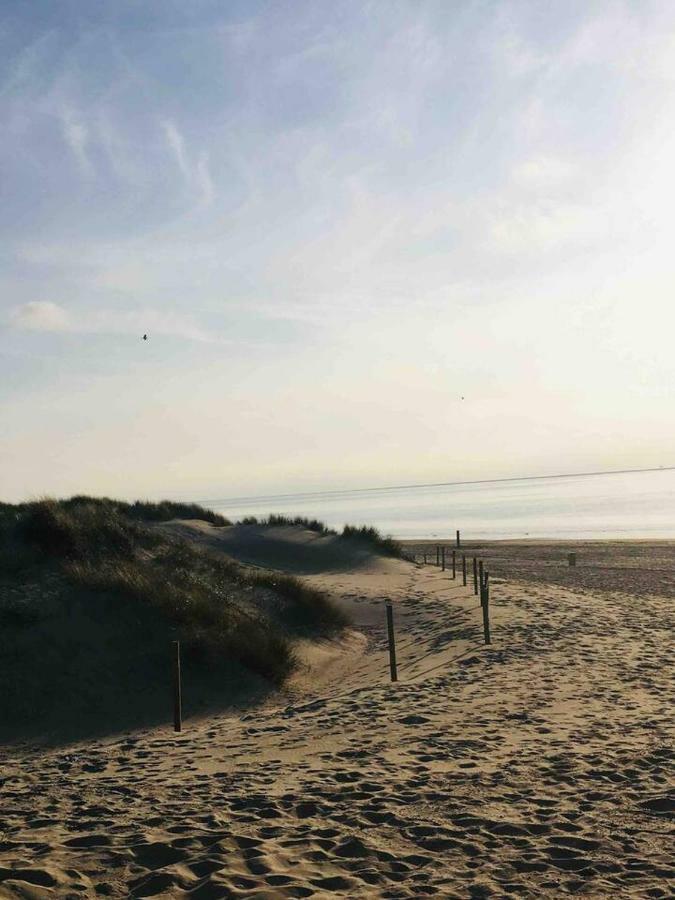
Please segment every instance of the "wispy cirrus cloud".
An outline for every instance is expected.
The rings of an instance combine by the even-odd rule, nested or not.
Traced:
[[[187,381],[186,409],[201,395],[194,423],[222,409],[228,378],[247,388],[245,428],[216,433],[218,478],[226,445],[233,471],[250,472],[252,455],[280,476],[296,457],[298,433],[314,435],[340,421],[342,448],[364,444],[357,429],[341,425],[366,395],[373,413],[405,390],[406,408],[428,421],[437,460],[474,458],[476,446],[511,446],[525,468],[531,441],[506,423],[531,421],[533,391],[552,413],[550,446],[572,432],[575,403],[600,416],[632,414],[635,442],[665,433],[671,410],[659,400],[650,401],[651,429],[638,427],[645,405],[625,403],[637,370],[655,396],[673,381],[672,239],[675,6],[648,1],[538,4],[532,0],[460,4],[346,0],[332,8],[305,0],[225,4],[110,5],[73,0],[40,22],[21,6],[0,39],[0,166],[4,174],[0,210],[0,390],[19,392],[17,366],[28,380],[42,378],[32,363],[36,331],[59,353],[58,333],[109,335],[114,354],[144,332],[201,343],[196,353],[167,340],[161,349],[167,396]],[[491,378],[512,403],[502,433],[487,415],[474,421],[475,431],[447,427],[428,397],[463,384],[480,406],[480,393]],[[87,370],[86,345],[103,341],[70,341],[68,358],[57,360],[75,381]],[[429,453],[414,427],[401,437],[401,465],[413,467]],[[327,446],[311,475],[320,481],[327,464],[339,472],[344,457]],[[288,425],[287,456],[265,432],[273,420]],[[92,395],[81,401],[85,426],[104,406]],[[113,400],[124,410],[128,396],[111,385]],[[203,442],[191,450],[194,468],[202,465]],[[571,398],[568,410],[554,407],[565,391]],[[150,407],[157,380],[144,384]],[[601,446],[589,435],[579,452]]]
[[[66,107],[59,113],[63,137],[69,149],[73,155],[80,170],[85,176],[89,177],[93,175],[93,167],[88,154],[88,148],[90,141],[90,130],[74,109]]]
[[[209,168],[209,153],[203,150],[197,154],[196,159],[193,160],[186,146],[186,139],[173,120],[167,119],[160,122],[168,146],[170,150],[187,187],[193,194],[198,203],[203,206],[208,206],[212,204],[215,198],[215,191]]]

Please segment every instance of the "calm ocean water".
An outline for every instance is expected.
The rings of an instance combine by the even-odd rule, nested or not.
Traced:
[[[458,527],[467,539],[538,538],[675,538],[675,470],[516,480],[494,483],[449,485],[440,487],[387,488],[370,492],[348,491],[315,495],[288,496],[283,499],[251,498],[236,501],[204,500],[205,504],[236,520],[248,515],[264,516],[272,512],[320,518],[331,527],[340,528],[346,523],[374,525],[382,531],[400,538],[451,537]]]

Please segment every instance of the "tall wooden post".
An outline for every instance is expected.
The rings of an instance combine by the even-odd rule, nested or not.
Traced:
[[[390,602],[386,602],[386,615],[387,621],[388,639],[390,666],[390,675],[392,683],[397,681],[397,670],[395,644],[395,639],[393,617],[393,610]]]
[[[491,643],[489,617],[489,592],[490,588],[489,583],[489,572],[486,571],[484,577],[484,581],[482,589],[482,613],[483,619],[484,641],[487,646]]]
[[[181,678],[180,645],[179,641],[172,641],[172,662],[173,684],[174,732],[181,732],[182,726]]]
[[[480,592],[480,596],[481,606],[483,603],[483,594],[484,572],[484,565],[481,559],[479,562],[479,578]]]
[[[440,566],[440,548],[438,544],[436,547],[436,566]]]
[[[441,549],[441,565],[442,571],[445,571],[446,565],[446,549],[444,544]]]
[[[460,530],[457,530],[456,533],[456,545],[458,549],[460,546]]]
[[[466,586],[467,584],[467,575],[466,556],[464,553],[462,556],[462,565],[463,585]]]
[[[456,577],[456,552],[454,549],[452,552],[452,578],[455,579]]]
[[[475,555],[473,558],[473,573],[474,591],[474,595],[478,595],[478,577],[477,558]]]

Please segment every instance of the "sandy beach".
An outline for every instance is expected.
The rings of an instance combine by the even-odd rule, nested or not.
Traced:
[[[334,595],[353,616],[353,625],[341,639],[301,645],[304,664],[285,689],[257,708],[185,721],[183,733],[173,734],[168,705],[166,726],[61,747],[14,746],[1,750],[0,898],[177,897],[204,898],[367,897],[670,897],[675,893],[673,747],[673,596],[675,592],[675,544],[595,542],[577,546],[577,568],[566,567],[567,546],[541,543],[468,546],[488,561],[491,574],[492,645],[484,646],[480,606],[471,585],[434,566],[373,557],[311,571],[304,556],[300,575]],[[393,603],[400,681],[390,684],[383,601]],[[206,524],[181,527],[197,540],[215,541],[215,530]],[[423,553],[424,543],[409,542],[407,551]]]
[[[179,0],[0,0],[0,900],[291,900],[565,900],[675,900],[675,253],[673,249],[675,123],[675,0]]]

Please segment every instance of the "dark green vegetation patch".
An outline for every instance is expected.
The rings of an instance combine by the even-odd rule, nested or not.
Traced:
[[[16,506],[0,505],[0,675],[7,690],[5,702],[20,704],[23,724],[39,713],[41,699],[60,680],[64,687],[52,703],[64,703],[77,681],[75,702],[84,690],[93,709],[99,705],[102,680],[128,685],[126,701],[133,706],[135,689],[142,694],[149,682],[168,692],[169,641],[179,639],[194,682],[204,684],[203,696],[211,696],[218,681],[231,685],[253,679],[259,685],[280,686],[298,663],[292,646],[296,636],[327,635],[346,625],[345,616],[326,595],[291,576],[244,566],[221,553],[207,551],[152,527],[160,512],[146,504],[129,504],[79,497],[63,501],[47,500]],[[5,709],[5,720],[12,722],[12,709]]]

